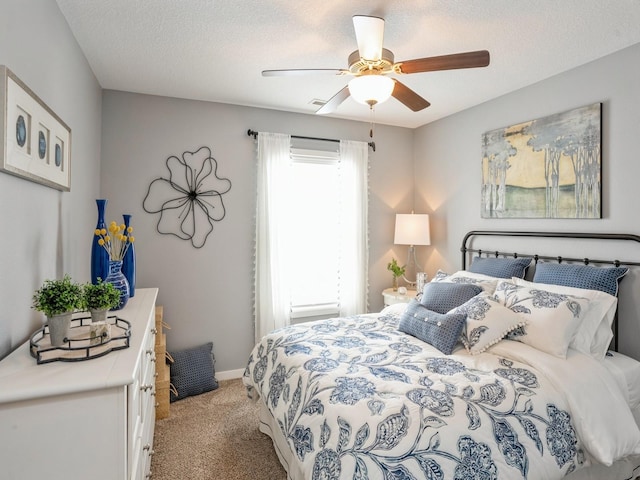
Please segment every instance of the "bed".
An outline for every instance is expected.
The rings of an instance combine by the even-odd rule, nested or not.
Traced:
[[[618,288],[628,271],[639,263],[512,253],[471,248],[473,238],[499,236],[511,239],[521,237],[640,242],[634,235],[532,233],[528,232],[471,232],[464,237],[462,270],[451,273],[439,272],[417,299],[373,313],[295,325],[267,334],[252,350],[243,378],[249,397],[260,403],[260,430],[272,438],[276,452],[290,479],[560,479],[630,479],[639,473],[640,460],[640,363],[624,353],[609,350],[617,345]]]

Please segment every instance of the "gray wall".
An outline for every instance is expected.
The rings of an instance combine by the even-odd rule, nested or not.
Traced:
[[[252,266],[255,182],[255,143],[245,134],[248,129],[367,141],[368,124],[297,114],[109,91],[103,94],[56,4],[49,0],[3,0],[0,4],[0,63],[8,66],[72,128],[72,191],[64,193],[0,172],[0,219],[5,228],[0,245],[0,357],[6,355],[43,323],[42,315],[30,309],[32,295],[45,279],[70,274],[78,281],[88,281],[91,233],[96,221],[95,198],[108,198],[107,219],[119,219],[122,213],[132,213],[137,240],[138,287],[157,286],[170,325],[169,348],[177,349],[210,340],[215,343],[218,371],[242,369],[253,343],[252,296]],[[392,245],[395,212],[431,213],[432,247],[418,247],[418,255],[431,277],[438,268],[453,270],[459,267],[459,241],[468,229],[511,228],[639,232],[634,194],[640,169],[636,144],[640,127],[640,45],[626,50],[416,130],[377,126],[375,139],[378,149],[370,158],[370,311],[382,308],[381,290],[391,283],[385,264],[394,256],[404,260],[407,248]],[[603,191],[604,219],[587,221],[480,220],[480,136],[486,131],[595,102],[603,102]],[[225,197],[227,217],[218,224],[202,250],[195,250],[186,242],[155,232],[155,217],[142,211],[142,199],[151,180],[165,174],[165,158],[206,144],[219,162],[220,174],[233,182],[233,188]],[[630,330],[626,337],[638,338],[640,331]]]
[[[252,298],[253,292],[253,255],[256,178],[255,142],[245,133],[250,129],[299,135],[368,141],[369,124],[329,119],[324,117],[112,91],[104,91],[103,98],[102,161],[101,170],[102,194],[108,199],[107,220],[126,212],[131,213],[135,236],[139,287],[157,286],[166,321],[172,326],[167,339],[169,349],[180,349],[213,340],[217,371],[243,369],[254,342]],[[168,156],[195,150],[204,145],[210,147],[218,165],[218,175],[232,180],[232,190],[223,196],[227,217],[216,223],[203,248],[195,250],[189,242],[156,232],[158,216],[143,212],[142,203],[151,180],[168,174],[165,163]],[[376,152],[370,151],[370,196],[369,207],[370,229],[370,309],[378,312],[382,307],[381,291],[390,285],[391,277],[385,266],[392,256],[406,258],[406,247],[393,247],[393,231],[396,211],[407,213],[413,208],[413,130],[377,125],[375,136]],[[313,285],[313,271],[306,280]]]
[[[430,250],[427,267],[430,277],[438,269],[454,271],[460,268],[460,243],[466,231],[478,229],[621,232],[640,234],[640,219],[636,197],[640,166],[638,151],[638,140],[640,133],[640,44],[631,47],[583,66],[416,130],[414,147],[415,163],[416,209],[431,214],[431,231],[433,246]],[[487,131],[583,106],[597,102],[603,103],[602,155],[603,169],[603,218],[596,220],[550,220],[480,219],[481,160],[481,135]],[[640,336],[636,305],[634,321],[625,331],[621,344],[623,351],[631,351],[640,359],[640,347],[631,344]],[[620,251],[611,252],[617,258],[640,259],[640,253],[636,247],[625,247]],[[585,246],[575,249],[581,257]],[[621,286],[632,284],[625,279]]]
[[[32,295],[45,279],[57,278],[68,272],[76,281],[89,281],[89,256],[92,230],[95,226],[95,204],[91,203],[99,192],[100,131],[101,125],[101,89],[55,2],[50,0],[1,0],[0,5],[0,63],[8,67],[69,125],[72,131],[72,175],[71,192],[65,193],[0,172],[0,221],[3,226],[0,242],[0,359],[27,339],[43,322],[44,316],[30,308]]]

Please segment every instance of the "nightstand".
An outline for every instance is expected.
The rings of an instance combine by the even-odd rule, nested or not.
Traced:
[[[398,291],[394,291],[393,288],[386,288],[382,293],[384,300],[384,307],[394,304],[399,303],[407,303],[411,300],[415,298],[417,294],[417,290],[407,290],[406,294],[400,294]]]

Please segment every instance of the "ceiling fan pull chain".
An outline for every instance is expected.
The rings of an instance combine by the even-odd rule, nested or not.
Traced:
[[[375,113],[374,106],[372,103],[370,106],[370,130],[369,134],[371,139],[373,139],[375,120]]]

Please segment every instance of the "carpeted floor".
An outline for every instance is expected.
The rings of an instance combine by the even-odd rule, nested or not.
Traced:
[[[217,390],[171,403],[169,417],[156,422],[151,472],[153,480],[286,480],[286,474],[276,455],[270,438],[258,430],[257,406],[246,397],[246,392],[241,379],[221,381]]]

